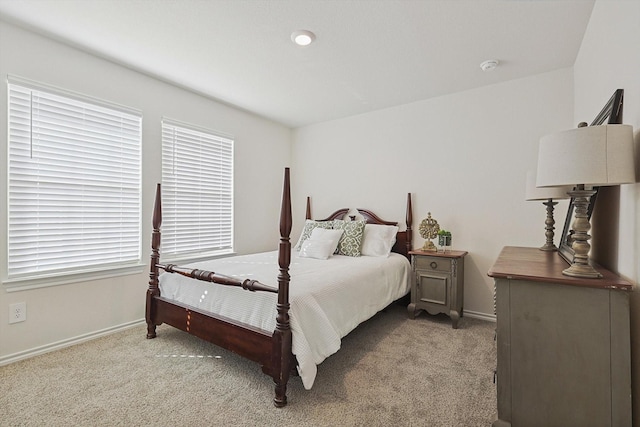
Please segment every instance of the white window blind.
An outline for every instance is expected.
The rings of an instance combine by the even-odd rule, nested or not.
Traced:
[[[171,258],[188,257],[188,256],[232,252],[233,245],[233,140],[209,131],[165,119],[162,123],[162,191],[163,216],[162,227],[162,256]]]
[[[10,80],[8,85],[9,101],[8,277],[34,277],[103,269],[140,262],[141,150],[141,116],[106,104],[49,89],[15,83]]]

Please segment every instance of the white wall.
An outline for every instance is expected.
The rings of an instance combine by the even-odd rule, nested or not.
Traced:
[[[161,180],[160,118],[164,116],[233,135],[235,139],[235,250],[240,253],[276,249],[279,235],[278,226],[283,169],[291,163],[291,132],[289,128],[178,88],[6,23],[0,22],[0,136],[0,165],[7,165],[7,100],[6,75],[11,74],[125,105],[143,111],[143,159],[142,262],[148,264],[151,214],[155,184]],[[55,345],[144,318],[145,291],[149,277],[146,273],[18,292],[8,292],[0,288],[0,363],[9,361],[31,351],[45,350]],[[8,325],[8,305],[16,302],[27,302],[27,322]],[[0,234],[0,265],[6,266],[6,231]],[[7,177],[4,173],[0,175],[0,200],[7,200]],[[7,214],[4,201],[0,210],[0,229],[6,230]]]
[[[306,195],[312,196],[313,217],[321,217],[343,207],[371,209],[385,219],[404,223],[406,193],[412,192],[414,220],[414,247],[421,247],[424,241],[418,234],[418,224],[430,212],[440,225],[453,233],[453,248],[470,252],[465,262],[465,292],[464,311],[469,315],[493,315],[493,280],[486,275],[503,246],[541,246],[545,240],[544,232],[545,208],[540,202],[526,202],[524,198],[526,171],[536,169],[538,141],[541,135],[572,126],[573,81],[571,68],[451,95],[297,129],[294,133],[292,181],[294,198],[300,201],[294,207],[294,218],[304,217],[303,202]],[[568,205],[558,204],[556,228],[562,228]]]
[[[611,1],[597,0],[574,67],[575,95],[574,122],[591,121],[616,89],[621,88],[625,90],[623,123],[634,126],[636,166],[637,181],[640,177],[640,56],[637,51],[640,38],[640,1]],[[601,218],[595,218],[592,225],[594,234],[593,249],[598,262],[626,277],[637,286],[640,276],[640,184],[631,184],[608,189],[609,209],[594,212],[594,216],[602,212]],[[634,425],[640,425],[640,297],[636,288],[631,296],[632,370],[633,405]],[[601,204],[597,203],[595,209],[601,209]],[[603,234],[598,228],[608,230]]]

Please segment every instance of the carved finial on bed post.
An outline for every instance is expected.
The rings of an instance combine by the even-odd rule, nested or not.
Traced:
[[[308,220],[312,219],[311,212],[310,197],[308,196],[306,200],[306,214],[305,218]]]
[[[154,310],[153,297],[159,295],[158,278],[159,273],[157,265],[159,262],[160,255],[159,251],[160,247],[161,237],[160,229],[162,220],[161,199],[161,184],[157,183],[152,223],[153,227],[151,247],[149,286],[147,291],[146,308],[147,338],[155,338],[156,334],[156,326],[154,322]]]
[[[406,218],[406,227],[407,225],[406,239],[407,255],[412,249],[412,210],[411,193],[408,193],[407,199]]]
[[[286,391],[287,383],[289,378],[292,354],[291,349],[291,332],[289,318],[289,284],[290,280],[289,269],[291,254],[290,234],[292,226],[292,221],[290,187],[290,173],[289,168],[285,168],[282,202],[280,218],[280,241],[278,255],[280,271],[278,277],[278,296],[276,326],[274,333],[274,347],[273,351],[274,363],[273,379],[276,384],[275,389],[274,406],[283,407],[287,402]]]

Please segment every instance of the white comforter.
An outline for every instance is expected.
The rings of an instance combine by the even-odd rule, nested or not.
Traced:
[[[322,260],[298,257],[298,253],[293,251],[290,268],[290,321],[292,332],[292,350],[298,361],[298,370],[305,388],[311,389],[317,372],[317,365],[340,348],[341,339],[356,327],[395,300],[407,294],[410,289],[410,265],[406,257],[393,253],[388,258],[376,257],[351,257],[335,255],[326,260]],[[275,330],[277,294],[262,292],[251,292],[241,289],[198,281],[176,274],[163,273],[159,278],[161,295],[165,297],[234,319],[268,331]],[[278,265],[277,260],[278,255],[275,251],[190,264],[189,266],[243,279],[254,279],[269,285],[277,286]]]

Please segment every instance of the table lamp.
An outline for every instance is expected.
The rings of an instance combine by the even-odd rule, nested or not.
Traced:
[[[545,136],[540,139],[536,183],[538,187],[554,187],[570,185],[575,187],[567,193],[574,199],[575,219],[572,226],[574,230],[572,248],[574,252],[574,258],[569,268],[565,269],[562,273],[568,276],[584,278],[598,278],[603,277],[589,264],[590,238],[589,231],[591,227],[587,213],[590,198],[595,192],[592,187],[617,185],[635,182],[635,174],[633,144],[633,130],[631,125],[614,124],[589,126],[581,122],[578,128]]]
[[[566,199],[570,197],[567,193],[573,188],[569,186],[555,187],[536,187],[536,173],[530,170],[527,174],[525,199],[528,201],[538,201],[542,200],[546,208],[547,216],[545,222],[545,229],[546,243],[538,249],[545,251],[555,251],[557,248],[554,243],[554,226],[555,222],[553,214],[554,210],[554,206],[559,202],[553,200]]]

